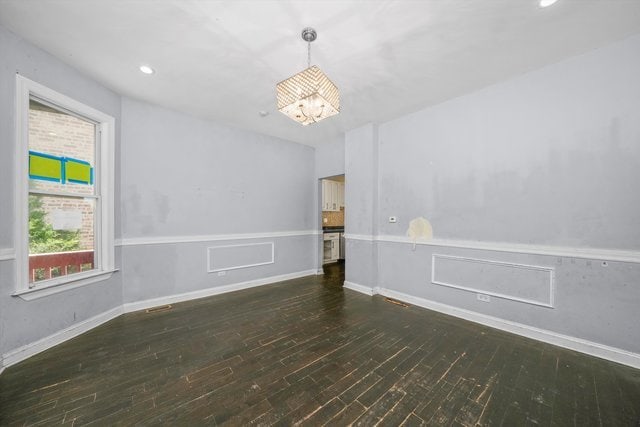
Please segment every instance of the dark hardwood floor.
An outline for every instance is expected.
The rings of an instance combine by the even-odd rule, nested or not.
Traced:
[[[640,371],[419,308],[393,304],[378,296],[372,298],[342,288],[343,265],[329,265],[324,276],[309,277],[174,305],[170,310],[152,313],[140,312],[124,315],[76,338],[11,367],[0,376],[0,425],[133,425],[248,425],[323,425],[482,425],[637,426],[640,418]]]

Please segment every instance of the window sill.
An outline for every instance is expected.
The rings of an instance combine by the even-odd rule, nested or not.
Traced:
[[[49,284],[44,287],[19,290],[12,294],[12,296],[21,298],[27,301],[33,300],[80,287],[109,279],[113,273],[118,271],[118,269],[113,269],[97,272],[92,272],[80,275],[80,274],[61,283],[57,283]]]

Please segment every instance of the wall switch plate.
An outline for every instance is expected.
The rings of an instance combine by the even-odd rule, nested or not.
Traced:
[[[328,218],[323,218],[323,223],[327,223],[328,222]]]
[[[477,298],[479,301],[486,302],[490,302],[490,297],[489,295],[481,294],[477,294]]]
[[[226,271],[220,271],[216,274],[218,274],[218,276],[224,276],[226,275]]]
[[[390,216],[388,221],[390,222],[388,223],[396,223],[397,221],[397,217],[395,216]]]

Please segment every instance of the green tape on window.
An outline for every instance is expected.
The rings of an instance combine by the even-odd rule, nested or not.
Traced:
[[[56,182],[63,182],[64,173],[63,158],[39,152],[29,151],[29,178]]]

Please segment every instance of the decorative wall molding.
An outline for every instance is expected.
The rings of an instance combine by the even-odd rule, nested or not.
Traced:
[[[316,269],[308,270],[253,280],[188,292],[155,298],[141,301],[126,303],[122,306],[125,313],[146,309],[158,306],[192,300],[255,287],[316,274]]]
[[[550,267],[540,266],[481,259],[437,254],[433,254],[431,266],[431,283],[438,285],[466,291],[487,295],[518,302],[550,308],[554,308],[554,269]],[[436,279],[436,264],[437,259],[446,259],[476,263],[501,266],[533,271],[542,271],[549,274],[548,291],[549,297],[547,301],[542,301],[528,298],[524,298],[504,293],[497,292],[490,290],[437,280]]]
[[[295,230],[293,231],[270,232],[258,233],[228,234],[202,235],[174,236],[146,237],[126,238],[116,239],[116,246],[158,245],[163,244],[188,243],[219,241],[226,241],[250,239],[257,239],[300,236],[317,235],[323,234],[321,230]]]
[[[470,249],[526,254],[585,259],[635,263],[640,263],[640,251],[634,251],[607,249],[570,247],[539,245],[518,244],[494,242],[469,241],[449,239],[443,239],[421,240],[414,241],[408,237],[404,236],[378,235],[380,236],[351,234],[345,234],[345,238],[352,240],[372,241],[416,245]]]
[[[2,355],[2,365],[0,368],[0,372],[5,368],[13,365],[50,348],[75,337],[123,314],[123,308],[121,305],[112,309],[70,326],[53,334],[10,351]]]
[[[14,249],[12,248],[3,248],[1,249],[0,250],[0,261],[5,261],[12,260],[16,259],[16,253]]]
[[[207,271],[208,273],[239,269],[271,264],[275,263],[275,249],[274,242],[262,242],[258,243],[252,243],[232,245],[226,245],[207,247]],[[212,256],[212,250],[218,249],[261,246],[266,246],[270,246],[270,259],[266,261],[247,264],[242,264],[225,267],[213,268],[211,254]]]
[[[383,296],[442,313],[529,338],[594,356],[640,369],[640,354],[578,338],[494,317],[436,302],[381,287],[372,288],[358,284],[345,282],[344,286],[349,289],[369,295],[374,295],[378,294]]]

